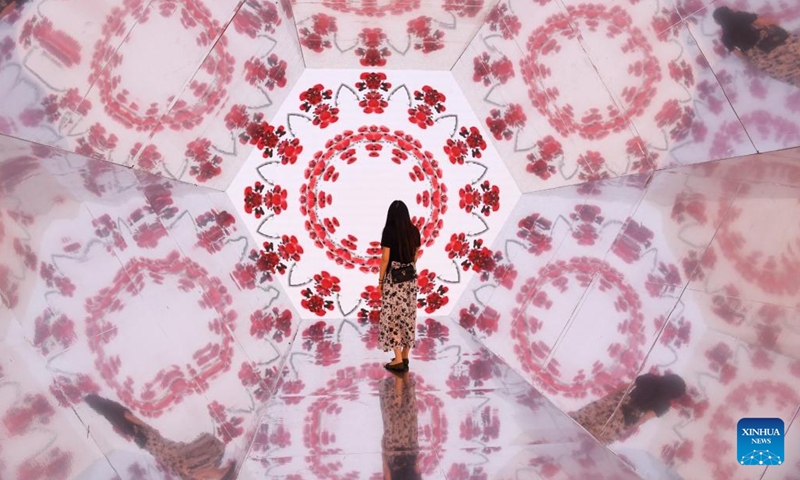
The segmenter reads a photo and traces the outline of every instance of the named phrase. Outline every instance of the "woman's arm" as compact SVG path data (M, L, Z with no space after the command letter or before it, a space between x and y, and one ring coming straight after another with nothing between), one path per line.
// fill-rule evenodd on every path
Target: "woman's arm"
M766 16L758 16L756 20L753 23L754 26L759 27L778 26L778 22L774 18Z
M386 247L382 247L382 252L381 261L379 271L379 291L382 295L382 286L386 275L389 262L390 254L390 248Z

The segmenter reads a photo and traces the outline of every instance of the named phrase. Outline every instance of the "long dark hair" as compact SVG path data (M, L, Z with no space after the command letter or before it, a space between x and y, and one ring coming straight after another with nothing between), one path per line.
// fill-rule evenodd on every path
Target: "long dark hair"
M418 453L414 452L415 453L409 453L391 456L388 462L389 469L392 480L421 480L422 478L421 473L418 472L416 464L417 462Z
M712 16L716 22L720 25L724 27L731 23L732 19L734 15L734 11L730 8L726 6L722 6L715 9Z
M388 209L386 222L384 228L384 232L390 232L396 239L399 252L399 258L408 259L413 262L414 251L418 247L416 233L416 227L411 221L408 209L405 203L399 200L394 200Z
M130 413L130 410L116 402L94 394L89 394L83 398L90 407L109 421L109 423L123 434L133 438L135 442L139 447L143 447L146 441L144 434L139 427L125 417L125 413Z
M631 405L644 412L652 411L659 415L667 411L669 408L671 401L678 399L686 393L686 385L684 380L679 376L675 374L666 374L662 376L658 376L653 374L645 374L636 378L635 383L635 387L630 393Z

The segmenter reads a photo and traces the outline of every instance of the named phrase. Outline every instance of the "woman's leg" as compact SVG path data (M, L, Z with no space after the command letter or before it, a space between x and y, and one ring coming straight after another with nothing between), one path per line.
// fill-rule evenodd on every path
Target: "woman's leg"
M402 358L405 360L409 359L410 347L404 347L402 350Z
M394 347L394 350L395 356L390 363L392 365L403 364L402 359L404 358L402 354L402 349L399 347Z

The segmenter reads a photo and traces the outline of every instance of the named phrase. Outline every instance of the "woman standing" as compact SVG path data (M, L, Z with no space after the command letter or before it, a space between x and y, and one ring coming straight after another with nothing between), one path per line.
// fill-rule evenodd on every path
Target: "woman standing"
M234 480L236 461L232 461L224 467L220 466L224 453L225 447L222 441L207 433L202 434L193 441L188 443L172 441L164 438L158 431L133 415L127 408L116 402L97 395L87 395L84 399L90 407L109 421L113 427L128 438L132 438L139 447L149 452L158 462L172 474L183 480Z
M800 37L791 34L770 19L749 12L735 11L728 7L718 7L713 14L713 19L722 27L722 35L721 40L724 46L736 56L745 60L771 77L789 84L800 87Z
M407 206L401 201L395 200L389 207L381 241L382 253L379 275L379 290L382 296L382 304L379 327L379 347L384 351L393 350L395 355L391 362L386 364L385 368L392 371L401 372L408 370L408 356L415 339L416 306L417 302L417 286L415 268L421 241L419 229L411 222ZM401 275L410 269L414 269L410 279Z
M602 444L607 445L617 440L629 431L633 430L645 422L656 416L661 417L668 411L672 401L678 399L686 393L686 384L680 376L674 374L658 375L647 373L636 378L634 388L629 393L627 386L570 414L573 419L582 426Z

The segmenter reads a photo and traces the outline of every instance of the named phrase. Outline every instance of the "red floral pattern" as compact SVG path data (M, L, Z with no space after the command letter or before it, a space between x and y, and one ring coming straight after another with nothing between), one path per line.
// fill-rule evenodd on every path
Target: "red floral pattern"
M479 190L473 189L472 185L467 185L459 190L460 201L458 207L464 209L467 213L471 213L473 209L478 210L485 216L489 216L494 211L498 211L500 207L500 193L499 188L495 185L491 185L488 180L480 184Z
M365 28L359 33L358 38L363 46L357 47L354 51L356 55L360 57L360 64L365 67L383 67L387 63L386 58L392 54L389 48L383 45L388 38L381 28Z
M386 74L379 72L363 72L360 77L360 81L355 84L356 88L359 92L363 92L359 105L365 113L369 114L373 113L380 114L384 113L384 109L389 105L384 95L391 87L391 83L387 82L387 78Z
M356 152L352 145L363 144L371 156L378 156L385 146L391 148L393 163L402 164L410 159L414 161L408 174L412 181L428 183L425 198L431 211L427 219L411 219L420 229L423 246L432 244L442 227L441 217L446 211L447 196L446 189L440 182L442 172L432 154L420 150L421 145L419 141L399 130L392 132L385 126L361 126L357 132L346 131L341 135L337 135L326 143L326 150L317 152L304 172L308 182L301 187L300 196L301 214L308 216L305 227L316 247L326 249L328 257L346 268L357 268L364 272L377 272L380 259L379 245L370 245L364 254L359 252L358 238L352 235L335 235L340 225L337 218L324 217L324 208L333 201L332 196L321 191L326 182L335 183L339 175L334 162L339 161L349 165L357 161ZM422 194L417 201L423 202Z
M339 278L331 275L325 271L313 276L314 286L304 289L301 293L304 298L301 302L302 307L319 316L324 316L328 311L332 311L334 307L334 302L330 299L341 290L340 282Z
M528 87L528 95L532 105L549 120L551 126L564 137L576 133L587 140L599 140L614 132L619 132L627 128L629 119L641 115L655 96L656 87L661 78L658 60L643 33L635 25L624 7L617 5L610 8L601 4L581 4L577 6L568 5L566 13L558 13L549 18L545 25L537 28L531 33L526 44L527 56L520 63L522 76ZM609 38L625 35L629 38L630 54L640 54L627 69L628 76L641 82L637 87L625 87L622 96L627 109L623 112L614 105L590 108L585 112L578 112L569 104L558 104L561 94L557 86L552 86L547 83L552 74L551 70L546 64L546 58L560 50L559 43L560 37L571 41L576 33L576 24L594 31L604 27ZM510 22L510 26L518 25Z
M304 27L299 29L300 43L303 46L316 53L322 53L324 50L332 47L331 37L338 31L336 18L322 13L312 15L312 25L311 29Z
M519 221L518 225L519 229L517 233L517 237L523 240L527 246L528 252L538 256L552 249L552 222L537 213L533 213Z
M246 213L253 214L256 219L261 218L268 211L272 211L276 216L280 214L288 208L288 203L287 198L288 192L278 185L273 186L271 190L266 190L265 185L258 181L252 186L246 187L244 191L244 208Z
M500 59L493 60L488 52L484 52L473 59L473 81L488 86L494 84L504 84L515 75L513 63L504 55Z
M510 333L515 342L514 351L524 370L537 376L539 385L548 392L576 398L581 398L589 394L604 395L606 385L617 384L624 379L631 380L645 356L646 337L643 331L644 316L641 311L642 303L638 294L621 273L602 260L586 257L575 257L568 261L559 260L542 268L537 275L530 278L517 296L518 307L513 314L517 319ZM616 292L614 306L619 315L618 331L623 336L607 346L608 360L596 362L590 376L581 369L572 379L562 378L557 361L552 361L543 367L542 361L550 352L550 347L537 338L536 334L542 327L542 321L530 312L534 309L550 310L556 298L551 298L548 291L565 292L573 283L580 288L588 288L595 275L599 280L602 290L607 292L612 289Z
M536 146L537 152L528 154L527 159L526 171L535 175L543 180L546 180L556 173L556 167L553 163L559 158L563 158L564 153L561 144L551 136L548 135L542 139L537 141Z
M517 131L521 130L526 125L527 117L519 104L509 104L503 113L498 109L491 109L490 116L486 118L486 124L490 131L497 140L511 140Z
M421 50L424 55L444 48L444 31L437 29L435 31L432 27L433 18L425 16L421 16L408 21L407 26L407 32L411 35L415 50Z
M490 31L500 33L504 39L512 39L520 32L521 24L517 16L512 13L507 3L498 3L489 13L486 19L486 24L488 24Z

